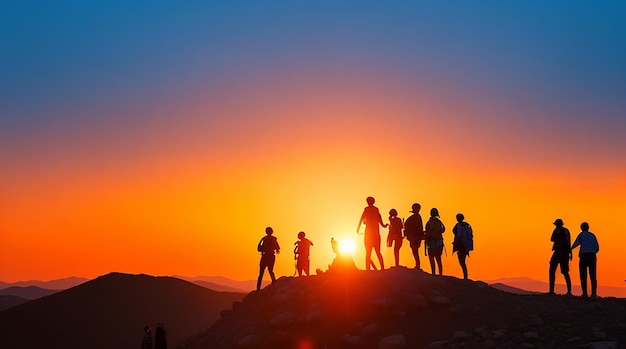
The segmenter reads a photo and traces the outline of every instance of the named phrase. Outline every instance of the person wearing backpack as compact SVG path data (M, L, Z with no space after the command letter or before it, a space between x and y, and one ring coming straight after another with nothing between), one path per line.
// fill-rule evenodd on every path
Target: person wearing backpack
M421 208L421 205L417 203L413 203L411 213L414 213L406 219L404 226L404 235L409 242L411 250L415 260L415 269L421 269L419 254L419 250L421 243L424 238L424 231L422 218L419 212Z
M549 277L549 290L548 294L554 294L556 272L557 266L560 266L560 270L565 279L567 287L567 295L571 295L571 279L569 273L569 262L572 258L570 231L565 227L562 219L559 218L554 221L555 228L552 233L551 240L553 243L552 249L553 253L550 260Z
M276 281L275 275L273 269L275 262L275 253L280 253L280 247L278 243L277 238L273 236L273 230L270 226L265 229L266 235L260 241L256 249L261 253L260 270L257 282L257 290L260 290L263 277L265 269L267 268L271 278L272 282Z
M398 267L399 265L400 249L402 245L403 241L402 231L403 225L402 219L396 216L398 215L396 208L389 211L389 230L387 238L387 247L393 247L394 249L395 266Z
M430 212L430 216L429 220L426 224L425 231L426 246L428 251L428 255L432 274L435 275L435 260L439 270L439 275L442 275L442 271L443 269L441 257L444 247L443 234L445 231L445 227L439 217L439 213L437 208L432 208Z
M453 246L453 252L451 253L457 252L458 260L463 272L463 279L468 280L468 274L466 262L466 257L468 257L473 248L473 233L471 225L464 221L464 216L461 212L456 215L457 222L453 228L454 239L452 244Z
M297 234L299 240L294 243L295 246L294 251L294 257L296 261L296 268L298 276L302 276L303 272L307 276L309 276L310 264L310 247L314 245L310 240L305 237L306 233L302 231Z

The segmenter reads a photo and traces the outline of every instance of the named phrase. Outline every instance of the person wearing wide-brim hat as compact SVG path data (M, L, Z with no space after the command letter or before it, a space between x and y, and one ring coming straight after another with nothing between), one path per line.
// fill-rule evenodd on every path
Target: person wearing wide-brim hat
M554 294L556 272L557 266L560 266L560 270L565 279L567 287L567 295L571 295L571 279L569 273L569 262L572 258L571 247L571 239L569 230L564 225L562 218L557 218L553 223L555 226L550 239L553 243L552 249L553 253L549 263L549 290L548 294Z

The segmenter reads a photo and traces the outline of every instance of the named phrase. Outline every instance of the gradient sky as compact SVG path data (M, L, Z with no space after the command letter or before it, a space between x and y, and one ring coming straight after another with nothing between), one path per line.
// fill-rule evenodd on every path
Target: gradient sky
M93 277L113 271L159 275L222 275L236 279L254 279L259 271L256 245L266 226L272 226L283 248L276 265L277 275L293 275L293 243L302 229L313 242L311 267L325 269L332 259L329 238L357 239L356 262L363 268L362 236L354 233L367 196L374 196L385 219L391 207L407 218L412 202L422 203L424 219L431 207L438 207L448 232L444 235L449 255L444 260L444 274L461 276L456 257L451 258L451 230L456 212L463 212L475 229L475 250L468 262L471 279L525 276L546 281L554 218L561 217L575 236L582 221L587 221L600 240L599 284L624 286L623 247L626 243L626 46L626 3L618 1L431 2L411 1L243 2L11 1L0 4L0 281L12 281L76 276ZM407 245L403 246L401 264L413 266ZM392 252L385 247L386 263L391 264Z

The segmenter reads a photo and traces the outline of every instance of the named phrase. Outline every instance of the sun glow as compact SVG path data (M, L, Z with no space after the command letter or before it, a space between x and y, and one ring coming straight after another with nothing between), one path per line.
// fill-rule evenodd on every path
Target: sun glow
M339 251L341 254L348 255L353 255L356 249L356 245L353 239L343 239L339 241Z

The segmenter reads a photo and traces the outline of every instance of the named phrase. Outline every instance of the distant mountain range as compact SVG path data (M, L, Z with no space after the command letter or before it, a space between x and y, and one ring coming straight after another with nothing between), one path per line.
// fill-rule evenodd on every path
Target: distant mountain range
M146 275L134 275L111 273L63 291L0 311L0 348L47 348L84 349L135 348L139 347L143 336L143 328L146 324L154 327L157 322L163 322L168 333L168 343L172 348L189 337L207 328L220 317L220 311L233 308L233 302L240 301L246 294L240 293L214 291L183 280L170 277L154 277Z
M45 289L35 286L27 286L23 287L19 286L12 286L0 290L0 311L10 308L17 305L25 303L31 300L43 297L59 292L59 290L53 290Z
M240 281L221 276L180 276L176 275L172 277L184 280L212 290L223 292L232 292L247 293L256 289L256 280L248 280ZM19 292L13 293L3 293L2 290L11 287L26 287L35 286L44 289L43 293L67 289L83 283L90 280L89 279L77 277L69 277L69 278L47 281L24 281L13 283L8 283L0 282L0 295L14 295L21 298L30 299L40 298L26 295ZM494 287L505 290L508 286L510 292L523 294L530 293L544 293L548 291L548 282L537 280L525 277L509 277L490 280L484 281ZM599 285L599 294L603 296L609 296L626 298L626 287L615 287ZM555 288L557 293L566 293L566 288L565 284L557 283ZM574 294L581 294L580 286L574 284L573 289ZM268 282L264 280L263 287L267 286ZM575 276L572 280L576 283ZM557 278L559 281L560 273ZM27 289L23 292L29 292Z
M11 283L0 282L0 290L13 286L22 287L35 286L43 289L54 290L65 290L89 281L90 280L86 278L76 277L70 277L48 281L42 281L34 280Z
M27 300L31 300L43 297L59 292L59 290L55 290L45 289L35 286L28 286L24 287L16 286L12 286L4 289L0 289L0 296L16 296Z
M205 287L219 291L248 292L256 290L256 286L257 280L236 281L222 276L195 276L191 277L183 276L174 276L174 277L198 284ZM261 284L264 288L270 282L265 281Z

